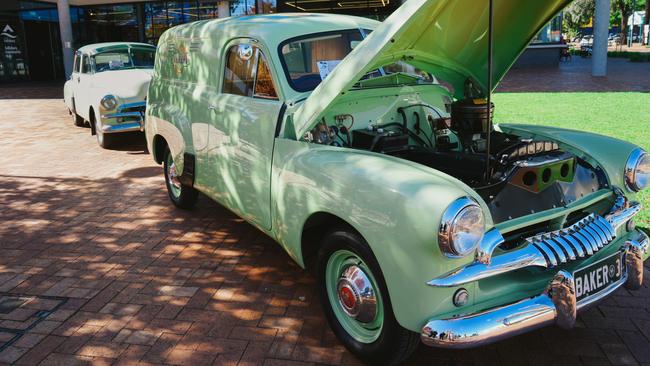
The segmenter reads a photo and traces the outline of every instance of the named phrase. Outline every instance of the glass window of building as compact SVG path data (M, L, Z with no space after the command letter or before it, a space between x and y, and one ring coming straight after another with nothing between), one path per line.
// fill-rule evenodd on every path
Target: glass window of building
M133 41L139 39L138 22L135 6L131 4L127 5L110 5L85 7L81 8L84 13L83 17L85 21L82 26L86 28L86 36L89 42L106 41Z
M198 11L199 19L209 19L218 18L219 14L218 13L218 0L211 1L200 1L198 4Z
M256 14L256 0L236 0L231 2L230 3L230 10L231 16L251 15Z
M544 27L540 31L533 39L531 43L539 44L548 43L560 43L561 39L562 27L562 15L561 13L555 17Z

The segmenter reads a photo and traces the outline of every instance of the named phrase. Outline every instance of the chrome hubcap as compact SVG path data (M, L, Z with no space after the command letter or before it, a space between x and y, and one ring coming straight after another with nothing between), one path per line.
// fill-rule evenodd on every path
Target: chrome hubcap
M373 321L377 314L377 305L376 292L369 279L362 269L355 265L351 265L345 268L337 284L337 291L339 303L344 312L350 317L362 323L368 323Z
M178 177L178 176L176 168L174 161L169 165L168 172L168 180L170 184L171 185L176 188L179 189L181 188L181 183Z

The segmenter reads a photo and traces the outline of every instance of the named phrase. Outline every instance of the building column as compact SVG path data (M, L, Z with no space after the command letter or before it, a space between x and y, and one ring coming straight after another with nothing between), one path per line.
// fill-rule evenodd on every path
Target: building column
M595 4L594 25L594 35L592 49L592 76L606 76L607 72L607 57L608 37L610 14L610 0L596 0Z
M70 10L68 0L57 0L57 6L60 31L60 36L62 45L63 60L66 80L68 79L72 72L74 54L73 45L73 38L71 21L70 16Z
M139 42L146 42L146 38L145 31L146 20L144 8L144 4L141 3L133 5L136 7L136 15L138 26L138 37Z
M218 14L218 18L223 18L231 16L230 11L230 2L228 1L219 1L217 7Z

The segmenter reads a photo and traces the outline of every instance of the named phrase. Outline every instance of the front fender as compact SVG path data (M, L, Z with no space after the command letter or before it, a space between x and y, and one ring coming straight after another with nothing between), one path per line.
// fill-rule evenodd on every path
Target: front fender
M451 202L463 196L473 196L483 207L485 213L489 212L479 197L463 183L445 174L423 166L385 155L337 147L331 147L284 139L277 139L274 154L272 192L274 215L274 232L277 240L298 263L304 266L301 250L301 235L304 224L312 213L326 212L341 218L358 231L369 244L382 270L398 322L407 329L418 331L432 315L449 313L455 310L451 300L456 288L434 288L426 285L427 281L470 262L473 256L457 259L451 259L442 254L437 243L437 234L442 214ZM490 217L486 215L488 227L493 226Z
M511 133L524 137L548 139L554 140L570 150L575 154L583 158L591 163L596 163L604 170L608 177L610 185L623 189L628 194L632 193L625 188L624 168L630 155L638 146L628 142L614 138L588 132L553 127L533 125L505 124L499 124L499 126L504 132Z

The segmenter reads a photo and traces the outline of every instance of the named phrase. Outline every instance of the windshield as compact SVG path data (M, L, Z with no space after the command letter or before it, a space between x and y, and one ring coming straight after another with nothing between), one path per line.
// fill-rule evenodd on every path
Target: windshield
M364 35L369 34L372 30L362 30L357 29L314 34L285 41L280 47L280 55L289 83L294 90L301 92L312 91L321 83L338 64L345 57L364 39ZM364 76L362 80L384 76L395 73L406 73L417 77L418 82L433 82L434 78L429 74L414 67L405 62L401 61L371 71Z
M127 49L108 51L97 54L92 58L95 65L95 72L100 72L110 70L118 70L138 68L153 68L154 64L155 50L131 48Z

